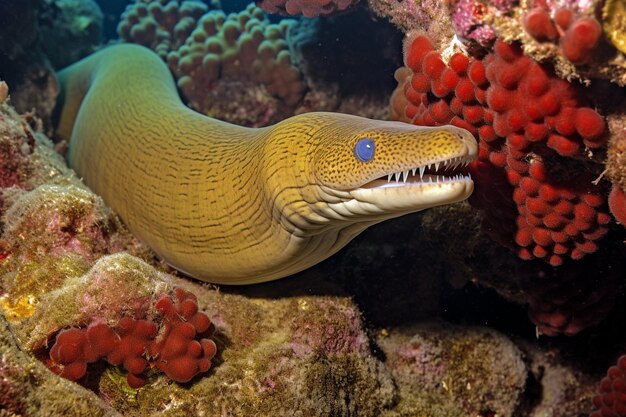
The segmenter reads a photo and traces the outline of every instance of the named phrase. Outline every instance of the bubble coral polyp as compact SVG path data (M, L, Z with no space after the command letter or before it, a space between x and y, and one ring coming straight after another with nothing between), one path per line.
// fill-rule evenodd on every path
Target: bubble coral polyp
M616 365L610 367L605 378L603 378L600 384L600 393L594 398L593 402L597 410L589 416L592 417L622 417L626 416L626 355L622 355L618 360Z
M470 58L460 52L454 55L445 63L426 35L418 33L409 37L405 45L405 65L410 69L401 71L400 84L392 100L393 114L399 114L400 119L419 125L441 125L449 123L470 130L479 140L479 158L471 167L477 188L469 202L486 212L485 226L501 243L514 249L522 259L541 258L554 266L561 265L566 258L578 259L597 250L597 240L604 236L611 217L607 212L604 188L591 183L598 173L586 168L584 149L602 147L606 140L604 119L594 110L584 106L583 98L572 85L554 75L548 67L539 64L524 55L518 46L496 41L494 51L481 59Z
M187 382L199 373L207 372L211 366L211 360L217 351L215 343L209 338L213 329L212 323L206 314L198 311L197 300L194 294L177 287L173 299L167 294L162 295L154 304L159 316L158 322L125 316L114 326L110 326L100 319L96 319L86 328L72 328L63 330L57 335L56 340L49 353L51 369L66 378L75 381L80 379L87 374L87 365L102 359L113 365L121 366L128 371L127 381L131 387L138 388L144 385L146 381L145 371L151 367L158 368L174 381Z
M595 18L587 16L576 16L572 10L565 8L561 8L554 13L554 20L550 15L549 11L540 6L534 8L527 12L523 19L523 25L527 33L539 42L555 41L559 40L560 51L569 61L576 65L588 63L594 49L600 40L602 33L602 28L600 24Z

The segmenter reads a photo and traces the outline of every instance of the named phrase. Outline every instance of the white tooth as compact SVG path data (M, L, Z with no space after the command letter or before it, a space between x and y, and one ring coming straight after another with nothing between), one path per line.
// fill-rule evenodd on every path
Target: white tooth
M419 166L419 172L420 178L421 180L423 176L426 168L425 166L421 166L420 168Z
M387 175L388 183L391 182L392 174L389 174Z
M435 167L435 171L438 171L439 170L440 162L438 162L434 164Z
M407 180L409 175L409 171L408 170L404 172L404 182L406 183Z
M411 171L412 176L415 176L416 170L416 168L413 168Z

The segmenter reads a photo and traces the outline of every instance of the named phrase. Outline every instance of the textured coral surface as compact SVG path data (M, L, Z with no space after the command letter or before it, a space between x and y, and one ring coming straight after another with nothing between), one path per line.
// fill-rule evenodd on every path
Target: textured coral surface
M446 65L425 34L416 34L406 42L405 61L408 69L399 74L399 87L391 102L398 118L420 125L440 125L449 123L468 129L480 139L479 160L471 167L477 186L470 202L486 211L486 227L505 245L514 248L522 259L540 258L555 266L560 265L568 258L578 259L598 249L597 241L605 235L611 218L606 207L606 190L591 181L597 177L600 168L587 160L584 148L600 148L606 140L604 119L585 104L585 100L572 85L557 77L547 68L526 57L517 46L497 41L494 52L481 59L471 59L461 53L454 54Z

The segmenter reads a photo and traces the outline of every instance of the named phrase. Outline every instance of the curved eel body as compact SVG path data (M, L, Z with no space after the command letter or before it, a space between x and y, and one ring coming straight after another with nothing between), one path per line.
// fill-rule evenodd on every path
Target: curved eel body
M119 45L105 49L65 69L59 75L62 87L58 110L57 135L69 140L68 161L80 177L120 215L130 230L169 264L193 277L213 283L244 284L272 280L298 272L332 255L368 226L390 218L467 198L473 190L472 180L461 175L450 178L424 174L425 167L440 169L468 163L477 155L476 141L468 131L450 126L430 128L334 113L306 113L265 128L246 128L219 121L190 110L181 101L171 74L159 57L147 49L134 45Z

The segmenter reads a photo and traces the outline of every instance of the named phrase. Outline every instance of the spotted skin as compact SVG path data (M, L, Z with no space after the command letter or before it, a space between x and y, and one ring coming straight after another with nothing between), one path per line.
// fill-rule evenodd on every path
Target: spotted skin
M471 181L455 184L411 186L411 191L367 189L359 187L390 173L456 156L473 157L477 151L475 141L468 132L450 126L435 128L418 127L397 122L378 121L334 113L309 113L293 117L268 128L246 128L219 121L194 112L182 104L169 70L153 52L135 45L119 45L107 48L73 65L59 74L62 87L58 108L57 136L69 140L68 161L85 182L119 214L132 232L168 263L191 276L205 281L226 284L245 284L276 279L302 270L333 254L369 225L406 213L467 198L473 189ZM373 138L376 146L373 158L367 162L358 161L353 147L363 137Z

